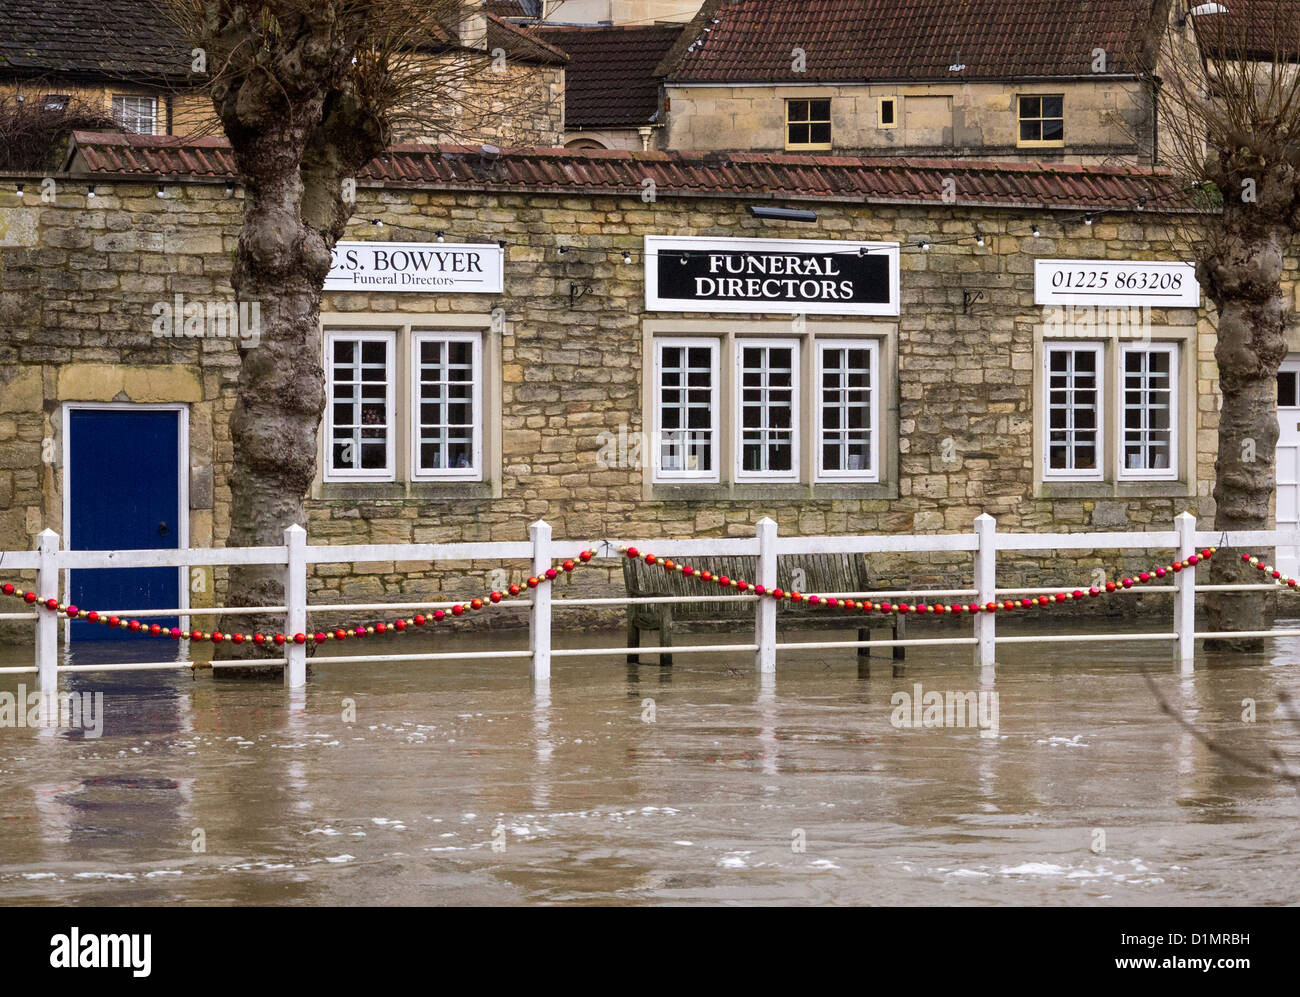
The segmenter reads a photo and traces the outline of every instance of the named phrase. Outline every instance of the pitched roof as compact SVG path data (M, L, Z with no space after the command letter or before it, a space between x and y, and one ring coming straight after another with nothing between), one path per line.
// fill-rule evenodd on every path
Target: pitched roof
M519 18L536 18L539 13L540 4L539 0L484 0L483 5L486 12L500 17Z
M160 82L186 79L191 63L190 47L151 0L0 0L0 75L30 76L57 75Z
M486 161L475 146L396 145L366 166L358 180L444 189L502 190L643 196L645 179L653 179L659 196L694 196L950 206L944 181L952 177L961 193L959 204L1041 208L1134 210L1143 201L1149 211L1195 210L1181 184L1168 172L1131 168L1087 168L1076 166L930 159L860 158L784 154L690 154L682 152L506 148L494 162ZM234 178L234 159L226 139L75 132L69 162L94 176Z
M654 75L655 68L682 32L681 25L653 25L649 26L572 26L535 28L532 32L569 55L565 84L565 121L568 128L629 127L648 124L659 107L659 82Z
M569 59L564 52L536 34L489 12L486 17L487 25L486 41L488 50L502 49L511 61L537 65L565 65Z
M1134 74L1150 63L1167 0L708 0L659 68L657 74L677 83L803 82L852 82L922 80L970 80L1093 75L1094 49L1105 50L1109 74ZM805 53L806 66L799 70L791 53L798 48Z
M1205 54L1222 59L1270 62L1300 62L1300 0L1227 0L1226 10L1208 11L1190 17L1198 41Z

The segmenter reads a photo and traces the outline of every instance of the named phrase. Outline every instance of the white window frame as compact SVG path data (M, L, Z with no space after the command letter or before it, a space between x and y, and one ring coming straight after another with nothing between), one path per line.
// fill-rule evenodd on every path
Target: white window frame
M857 339L813 338L812 345L814 352L814 381L811 389L814 393L812 436L810 441L813 451L813 481L818 482L829 481L880 482L880 362L879 342L874 339ZM824 374L824 353L825 349L848 350L866 350L869 354L870 470L827 470L822 467L823 452Z
M483 388L482 333L427 329L412 329L410 340L409 366L410 370L409 399L410 479L414 481L481 481L483 477L483 431L482 408ZM420 345L428 341L455 342L470 342L473 369L471 407L472 429L472 466L468 468L451 468L425 469L420 466L420 410L422 402L420 395Z
M1044 341L1042 352L1041 414L1042 426L1042 474L1044 480L1093 481L1104 480L1106 465L1106 437L1107 379L1104 344L1099 342L1074 342L1068 341ZM1058 469L1051 466L1052 431L1050 402L1051 390L1051 358L1053 353L1060 351L1095 353L1096 407L1096 460L1094 469Z
M732 413L733 431L734 481L798 482L801 477L801 421L802 389L800 364L802 341L795 339L781 339L762 337L736 337L734 341L734 371ZM791 469L787 471L746 471L743 466L744 451L743 400L743 375L744 351L748 348L788 348L791 352Z
M1177 480L1179 476L1179 421L1181 417L1179 374L1180 349L1177 343L1145 343L1121 344L1117 361L1117 396L1114 403L1117 415L1116 452L1117 478L1121 480ZM1126 359L1130 353L1163 353L1169 355L1169 420L1170 424L1169 467L1162 469L1130 469L1126 467L1125 453Z
M396 406L397 358L397 332L393 330L370 330L336 328L325 331L325 378L327 395L326 404L325 435L322 475L325 482L386 481L396 480L396 461L398 422ZM386 410L387 414L386 463L385 468L370 468L336 469L331 462L334 440L334 405L333 346L336 340L351 340L361 342L385 342L387 347Z
M653 481L719 483L722 454L723 429L720 423L720 401L721 389L720 370L721 340L716 338L657 336L652 340L653 358L653 409L654 429L651 441ZM666 470L661 466L663 430L662 419L662 387L663 351L664 347L689 349L706 348L710 350L712 387L710 395L710 421L712 436L712 470Z
M158 97L144 95L114 94L112 98L112 112L114 120L122 127L136 134L145 134L152 135L157 134L158 112ZM127 120L138 126L142 120L138 102L147 102L149 106L149 131L142 131L127 126ZM126 106L129 101L132 109L128 114ZM123 106L119 113L119 101Z

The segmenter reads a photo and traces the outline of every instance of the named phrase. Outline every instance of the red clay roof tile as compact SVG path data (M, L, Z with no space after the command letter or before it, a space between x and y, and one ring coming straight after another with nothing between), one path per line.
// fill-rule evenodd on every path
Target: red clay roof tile
M479 147L406 144L393 147L362 170L359 180L448 188L521 190L642 195L644 179L652 180L659 196L706 196L944 204L945 179L955 180L959 203L1079 209L1134 209L1143 198L1149 210L1191 210L1192 204L1171 173L1134 168L1094 168L1045 164L897 158L864 158L761 153L705 154L684 152L507 148L494 160L481 156ZM75 132L71 150L90 175L234 178L234 158L225 139Z

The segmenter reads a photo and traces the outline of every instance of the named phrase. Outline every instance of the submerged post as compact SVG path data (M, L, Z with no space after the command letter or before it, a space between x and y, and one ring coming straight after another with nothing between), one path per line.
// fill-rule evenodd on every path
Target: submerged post
M976 601L982 610L974 618L974 635L976 639L974 662L979 667L992 667L995 662L995 614L984 611L983 607L996 600L996 520L984 512L973 521L978 544L974 560L974 586L977 592Z
M306 644L297 644L294 638L296 634L307 632L306 594L306 532L301 526L294 524L284 530L284 538L287 551L286 571L284 580L286 655L285 678L289 689L297 689L306 686Z
M540 580L533 592L530 614L530 675L535 680L549 681L551 657L551 584L545 581L545 573L551 566L550 546L552 527L542 519L529 525L530 538L533 546L532 575Z
M775 600L765 595L756 602L755 642L757 646L756 667L760 673L775 673L776 655L776 618L777 608ZM756 532L759 549L755 583L763 586L768 593L777 586L777 561L776 542L778 530L778 524L768 516L757 521Z
M58 690L58 615L37 605L35 640L35 655L41 693L44 702L49 703ZM59 585L57 562L57 554L60 548L60 539L58 534L47 528L38 535L38 551L40 558L35 590L40 604L51 598L58 601Z
M1178 636L1175 647L1175 660L1179 665L1181 675L1191 675L1194 670L1195 638L1195 566L1189 566L1174 575L1176 589L1174 607L1174 629ZM1186 511L1175 517L1175 530L1179 539L1174 561L1182 561L1195 552L1196 516Z

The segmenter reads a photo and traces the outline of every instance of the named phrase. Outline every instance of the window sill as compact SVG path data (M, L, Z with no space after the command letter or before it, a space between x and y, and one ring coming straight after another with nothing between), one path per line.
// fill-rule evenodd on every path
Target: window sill
M1194 497L1194 489L1184 480L1157 480L1153 481L1135 480L1125 481L1082 481L1074 482L1060 481L1040 482L1034 497L1050 499L1172 498Z
M469 481L451 482L417 481L410 482L318 482L313 489L312 498L321 501L355 502L360 501L399 501L411 499L423 501L450 501L485 500L495 497L494 484L489 481Z
M654 501L731 501L736 502L855 499L860 500L890 500L899 498L896 484L875 482L851 483L846 482L788 483L714 483L684 484L655 481L650 487L650 498Z

